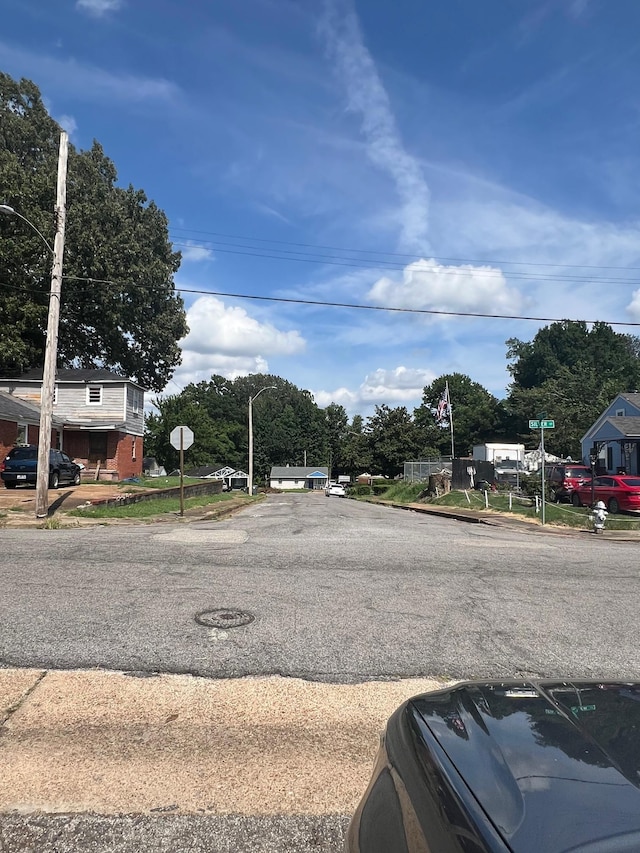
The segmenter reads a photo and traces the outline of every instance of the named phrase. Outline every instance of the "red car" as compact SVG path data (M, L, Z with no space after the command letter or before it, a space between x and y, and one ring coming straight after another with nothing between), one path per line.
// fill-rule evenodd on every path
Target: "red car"
M594 478L593 499L590 481L577 486L572 495L572 502L575 507L586 505L591 506L601 500L605 503L610 513L615 514L621 510L630 511L640 511L640 477L624 475L607 475Z

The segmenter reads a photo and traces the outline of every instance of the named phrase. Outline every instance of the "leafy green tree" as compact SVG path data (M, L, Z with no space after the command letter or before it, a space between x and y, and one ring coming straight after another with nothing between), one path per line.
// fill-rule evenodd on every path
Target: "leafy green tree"
M563 321L541 328L531 342L523 342L515 338L507 340L507 359L512 362L508 368L513 378L514 386L520 388L533 388L541 386L546 381L557 377L563 367L571 370L584 367L598 370L603 380L613 380L618 390L633 390L640 387L640 360L638 356L640 341L637 337L616 333L604 322L595 323L590 330L584 321Z
M180 254L172 251L166 216L140 189L118 187L116 169L96 141L89 151L79 151L69 145L65 252L59 326L58 359L59 366L103 366L130 377L148 389L158 391L165 386L182 357L177 342L188 332L183 302L175 291L173 276L179 267ZM27 80L16 81L0 72L0 181L2 200L30 220L52 242L55 229L54 210L60 128L48 114L36 85ZM4 319L0 331L0 371L21 370L43 365L50 282L51 256L40 239L19 217L1 216L0 221L0 313Z
M443 455L451 455L451 442L449 422L444 426L435 425L434 414L448 382L454 425L454 450L457 457L469 455L472 451L473 445L509 438L506 427L506 413L501 403L480 384L472 380L466 374L454 373L442 376L424 388L422 405L415 412L416 423L424 433L423 444L437 447Z
M345 473L353 477L366 472L370 473L373 466L372 453L368 435L364 432L364 421L361 415L354 415L343 439L340 452L341 466Z
M328 462L330 477L334 476L334 472L346 470L344 455L345 444L347 436L348 424L348 416L344 407L338 404L332 403L324 409L327 441L329 457Z
M187 385L180 394L155 400L157 412L146 420L145 452L156 457L165 467L175 467L177 457L169 442L170 431L177 425L184 424L194 430L194 446L188 460L191 465L227 464L239 468L248 469L248 415L249 397L253 398L254 470L258 480L274 465L303 465L306 457L307 465L322 465L327 455L327 437L324 411L317 406L309 393L274 375L254 374L231 381L214 374L210 381ZM263 388L271 389L258 395Z
M235 430L233 424L211 418L204 407L200 406L196 401L177 395L173 395L154 401L159 413L149 415L146 420L145 429L145 454L156 458L169 471L179 466L179 452L170 444L170 433L176 426L183 425L189 426L194 431L194 443L185 453L185 468L221 463L239 466L239 456L233 439Z
M367 419L365 430L369 441L373 466L376 470L386 476L393 477L403 472L404 462L415 458L420 444L420 438L418 430L411 415L405 407L391 408L383 404L375 407L375 414Z
M527 343L514 339L507 340L507 356L512 362L509 368L513 378L505 408L522 440L529 444L539 441L539 434L528 430L528 421L542 413L555 421L555 429L545 432L545 448L555 455L579 459L581 455L581 437L618 393L640 387L640 342L637 337L615 333L606 323L596 323L590 330L584 322L563 321L540 329L532 341Z

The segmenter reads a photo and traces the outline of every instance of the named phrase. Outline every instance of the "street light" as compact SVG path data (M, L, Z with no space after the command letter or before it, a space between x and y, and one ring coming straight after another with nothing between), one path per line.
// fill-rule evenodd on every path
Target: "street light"
M248 430L249 452L248 488L248 494L253 495L253 402L263 391L270 390L277 390L277 386L265 386L256 393L253 397L249 396L248 405Z
M21 219L29 225L35 233L37 233L42 240L49 251L53 256L54 252L54 249L41 232L29 219L10 206L5 204L0 204L0 213L7 215L15 216Z
M48 319L41 390L36 489L36 519L48 516L49 461L51 444L51 435L57 352L61 287L66 215L66 186L68 147L68 134L61 130L59 148L55 213L56 215L56 231L53 248L41 232L29 219L6 204L0 204L0 212L9 215L15 215L29 225L41 238L53 256L48 314Z

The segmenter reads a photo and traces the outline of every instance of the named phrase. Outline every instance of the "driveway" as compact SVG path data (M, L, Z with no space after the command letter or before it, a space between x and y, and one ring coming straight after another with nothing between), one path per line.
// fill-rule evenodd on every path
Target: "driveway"
M119 489L116 483L106 483L100 484L82 484L78 486L61 487L57 489L49 489L48 494L49 509L54 511L59 508L67 510L74 509L87 502L111 498L123 494L123 489ZM36 488L29 486L9 490L0 486L0 513L13 509L27 512L32 506L35 511Z

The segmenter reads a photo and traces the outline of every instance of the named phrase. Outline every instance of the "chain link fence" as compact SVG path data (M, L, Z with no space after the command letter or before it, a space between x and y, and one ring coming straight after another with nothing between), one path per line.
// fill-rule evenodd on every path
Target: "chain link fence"
M413 461L404 462L404 482L427 482L430 475L440 473L445 470L452 473L452 456L444 456L442 457L432 457L425 460Z

